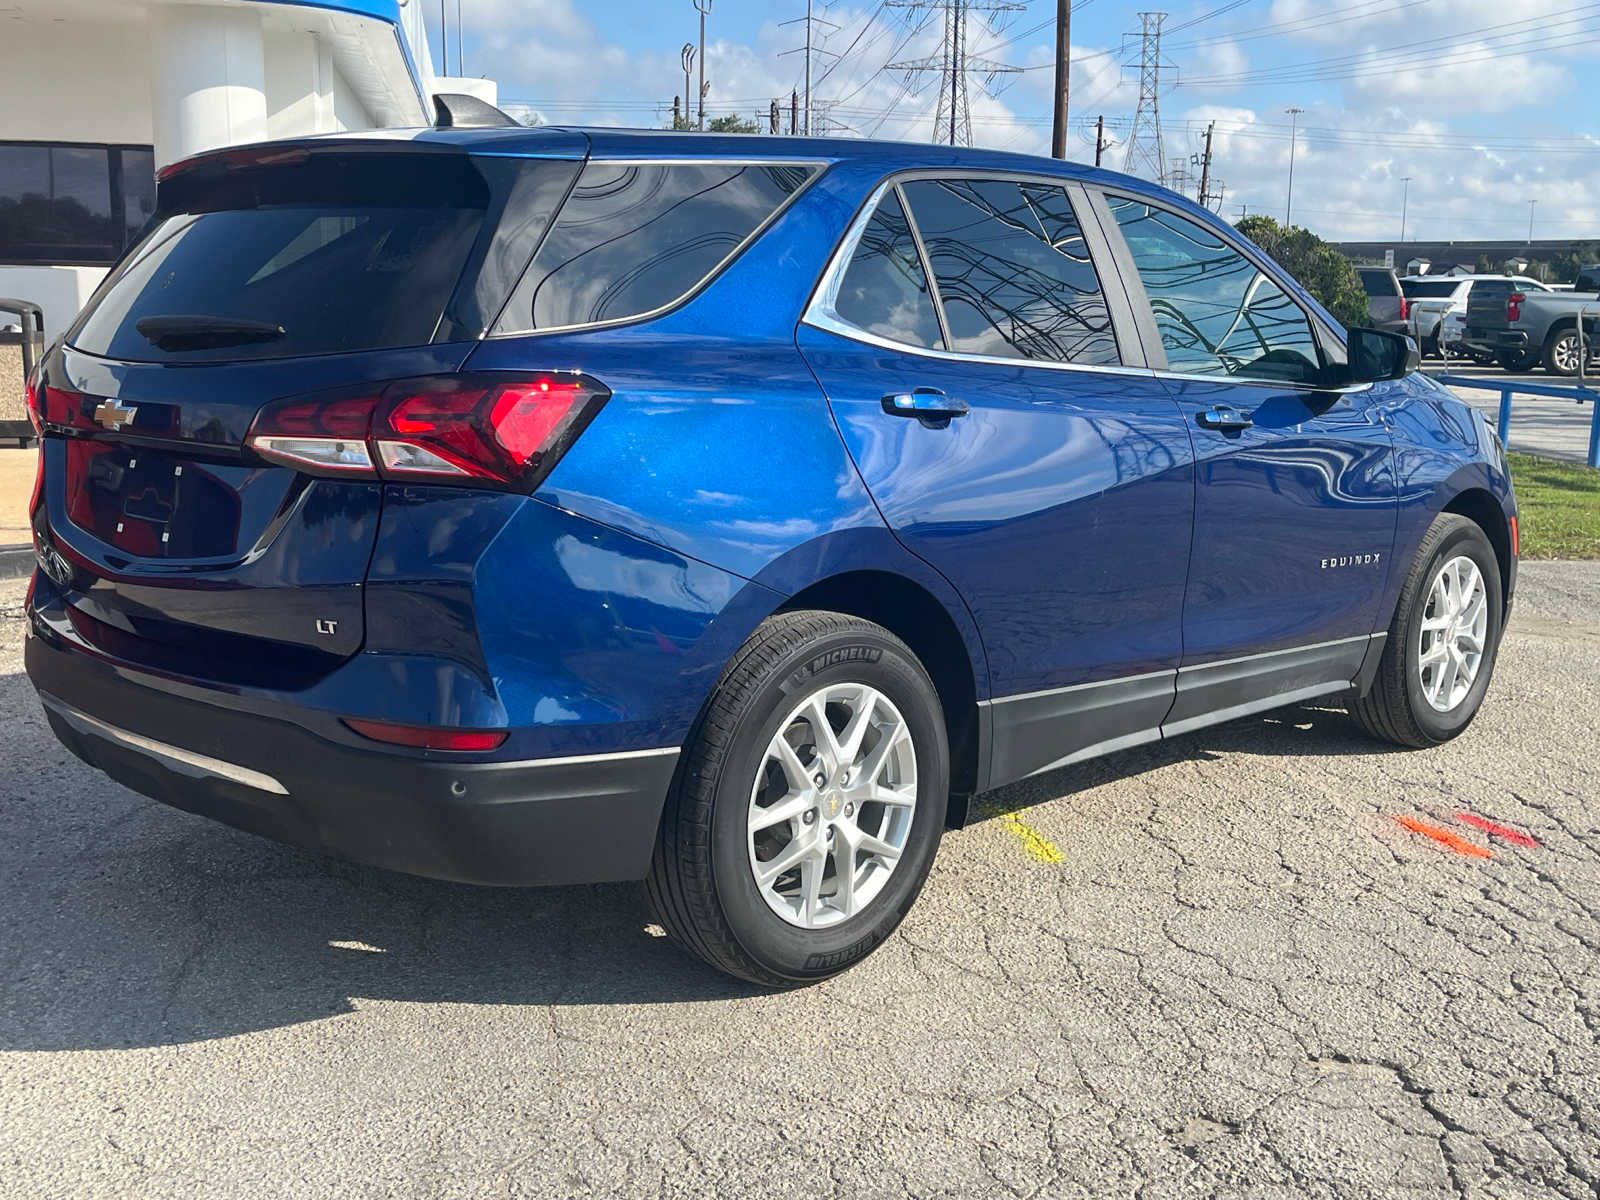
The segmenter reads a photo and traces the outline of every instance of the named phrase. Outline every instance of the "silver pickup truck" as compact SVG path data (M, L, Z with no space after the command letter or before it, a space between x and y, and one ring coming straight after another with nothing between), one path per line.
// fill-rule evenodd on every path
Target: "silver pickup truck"
M1600 336L1600 267L1584 268L1572 291L1521 291L1513 281L1483 279L1474 286L1468 298L1463 342L1468 349L1492 353L1499 364L1508 371L1523 372L1540 363L1551 373L1566 376L1577 375L1579 364L1578 323L1581 315L1586 374L1595 367Z

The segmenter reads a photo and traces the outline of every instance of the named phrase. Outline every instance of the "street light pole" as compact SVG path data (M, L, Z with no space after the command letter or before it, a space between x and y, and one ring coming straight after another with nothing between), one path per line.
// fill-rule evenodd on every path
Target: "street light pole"
M1290 107L1285 110L1287 114L1291 115L1291 152L1289 161L1288 182L1288 190L1286 206L1285 229L1291 226L1293 180L1297 133L1297 118L1304 110L1298 107Z
M697 129L704 130L705 68L705 31L706 17L712 6L712 0L694 0L694 6L699 14L699 93L697 111Z
M681 58L685 79L683 121L684 126L688 125L691 119L690 115L693 110L693 105L691 95L691 75L696 56L695 46L691 43L685 43L682 48Z
M1400 243L1405 243L1406 227L1408 192L1409 183L1413 177L1402 177L1403 190L1402 209L1402 219L1400 235Z
M807 0L805 56L805 73L804 77L805 91L804 101L805 127L804 132L809 137L812 132L811 120L812 114L812 54L813 10L812 0Z
M1531 245L1533 240L1534 226L1534 207L1537 203L1537 200L1530 200L1530 216L1529 223L1528 244L1531 251Z

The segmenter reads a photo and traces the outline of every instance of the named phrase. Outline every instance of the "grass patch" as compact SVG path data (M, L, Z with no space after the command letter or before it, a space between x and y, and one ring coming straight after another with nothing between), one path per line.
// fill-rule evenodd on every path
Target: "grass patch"
M1520 555L1526 559L1570 558L1579 559L1600 559L1600 470L1512 451L1508 457L1519 506Z

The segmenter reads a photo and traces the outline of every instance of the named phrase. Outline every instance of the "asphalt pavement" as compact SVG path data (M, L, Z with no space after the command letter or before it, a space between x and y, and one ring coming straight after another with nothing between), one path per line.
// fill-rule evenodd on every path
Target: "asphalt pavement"
M1394 751L1366 741L1334 710L1299 707L1047 775L989 797L998 815L947 836L920 903L880 952L838 980L790 994L765 994L715 975L659 937L634 886L498 892L410 879L278 846L145 801L77 762L52 740L21 670L20 581L0 585L0 1196L41 1197L843 1197L1594 1197L1600 1182L1600 723L1600 564L1529 564L1487 707L1465 737L1427 753ZM1396 817L1425 821L1458 840L1456 849L1403 827Z
M1512 449L1575 462L1586 462L1594 409L1593 403L1535 395L1513 395L1508 445ZM1448 374L1482 380L1482 388L1453 386L1452 391L1483 411L1493 424L1497 422L1500 397L1498 389L1507 383L1530 383L1541 386L1574 387L1578 381L1540 371L1524 374L1511 374L1496 366L1484 367L1452 360L1448 366ZM1430 358L1423 365L1428 373L1441 373L1447 369L1442 361ZM1600 381L1586 381L1589 387L1600 386Z

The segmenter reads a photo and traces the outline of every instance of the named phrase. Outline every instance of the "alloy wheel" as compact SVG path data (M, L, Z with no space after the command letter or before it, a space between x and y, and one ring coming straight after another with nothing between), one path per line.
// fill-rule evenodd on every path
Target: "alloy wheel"
M1474 559L1460 554L1442 565L1432 581L1420 628L1418 651L1418 678L1423 695L1434 710L1443 713L1453 711L1470 693L1483 661L1488 625L1488 595L1482 575Z
M770 741L752 788L747 822L749 863L757 888L772 911L790 924L811 930L836 925L862 912L880 893L900 861L912 827L917 793L917 754L907 723L890 698L866 684L844 683L821 688L794 706Z

